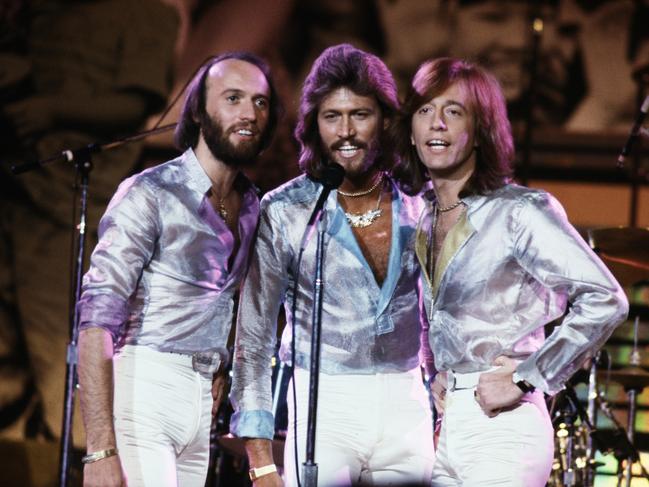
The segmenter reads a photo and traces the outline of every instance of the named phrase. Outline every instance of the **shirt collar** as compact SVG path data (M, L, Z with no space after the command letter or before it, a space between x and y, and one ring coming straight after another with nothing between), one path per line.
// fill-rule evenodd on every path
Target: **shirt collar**
M188 185L194 190L203 195L211 188L212 182L207 174L199 162L192 148L188 148L183 155L184 163L189 177L188 180Z
M212 182L197 158L193 149L190 148L182 155L188 176L188 186L202 195L205 195L212 186ZM259 189L240 171L235 178L235 185L241 185L240 189L244 195L250 193L255 197L259 197Z

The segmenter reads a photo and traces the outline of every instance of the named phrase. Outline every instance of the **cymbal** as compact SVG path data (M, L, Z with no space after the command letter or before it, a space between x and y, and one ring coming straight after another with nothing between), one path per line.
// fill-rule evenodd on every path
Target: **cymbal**
M232 455L241 457L245 457L246 453L244 444L244 440L229 433L228 434L222 435L217 438L217 442L223 449L223 450ZM284 445L285 441L283 438L276 438L272 440L272 450L274 459L274 463L278 466L283 466Z
M649 373L636 365L617 370L611 370L610 373L605 370L600 370L597 374L598 380L605 380L609 379L621 385L626 389L642 390L644 387L649 386Z
M649 229L633 227L614 227L610 228L589 229L587 233L588 243L603 261L623 286L636 284L644 280L649 280Z

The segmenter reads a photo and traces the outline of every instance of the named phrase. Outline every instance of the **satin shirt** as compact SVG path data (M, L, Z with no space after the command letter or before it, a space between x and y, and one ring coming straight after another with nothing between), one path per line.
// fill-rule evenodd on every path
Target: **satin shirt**
M324 244L321 372L327 374L370 374L408 371L419 364L420 337L422 317L419 302L419 270L414 249L416 221L423 208L423 199L405 196L391 180L392 187L392 229L388 267L385 281L379 286L338 203L336 191L332 191L325 203L327 223ZM281 360L290 362L292 284L298 275L296 317L296 367L309 369L310 355L316 235L307 243L298 272L295 267L303 234L322 186L301 175L262 198L257 240L251 256L250 267L242 289L237 319L237 333L233 366L233 384L231 398L236 411L231 420L231 431L240 437L272 438L274 431L271 409L271 358L275 352L277 316L283 302L287 324L283 333L279 352Z
M234 256L234 236L208 200L207 193L212 183L191 149L181 156L125 180L116 192L100 222L98 243L92 255L90 268L83 279L83 293L79 303L80 328L101 327L110 332L118 347L123 344L146 345L159 351L181 353L216 352L222 361L228 360L227 340L233 319L233 294L237 291L247 266L247 260L259 213L259 204L256 190L248 183L243 198L238 225L240 245Z
M619 284L574 228L569 223L559 202L547 192L512 185L508 185L489 194L462 198L467 208L445 239L432 276L429 268L428 250L435 212L433 202L429 202L418 223L417 240L417 255L424 270L424 301L430 324L429 337L436 368L464 373L488 370L496 357L503 355L519 360L517 371L522 378L548 394L556 394L595 349L601 347L614 330L628 315L628 302ZM543 326L559 318L561 322L546 340Z

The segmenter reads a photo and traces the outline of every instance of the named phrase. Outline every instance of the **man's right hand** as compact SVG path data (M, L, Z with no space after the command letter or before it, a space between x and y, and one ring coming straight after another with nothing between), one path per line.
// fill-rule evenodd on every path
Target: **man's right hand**
M438 415L442 415L444 413L445 401L445 396L447 388L447 372L438 372L435 376L434 381L431 386L431 389L433 397L434 405Z
M264 476L260 478L253 482L253 487L284 487L284 484L280 476L276 471L272 473Z
M117 455L84 465L83 487L127 487L127 480L122 468L119 456Z

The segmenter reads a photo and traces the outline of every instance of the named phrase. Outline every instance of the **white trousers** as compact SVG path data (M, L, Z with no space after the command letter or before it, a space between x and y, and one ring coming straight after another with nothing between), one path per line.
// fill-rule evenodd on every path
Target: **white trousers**
M430 405L419 368L404 373L365 375L332 375L320 374L315 447L315 462L318 467L318 486L375 485L429 485L434 455ZM305 453L308 400L309 372L302 369L295 369L295 377L297 392L297 424L299 471L301 476ZM294 413L291 384L288 389L287 398L289 413L289 425L284 453L285 479L287 487L297 485L296 479L293 429Z
M144 346L132 346L126 345L114 358L114 416L117 445L121 461L126 473L129 487L204 487L209 458L209 437L211 421L212 398L211 391L212 379L192 370L192 356L159 352Z
M453 390L453 378L449 373L449 388L446 393L445 406L432 482L433 487L459 486L468 487L540 487L545 486L550 474L554 453L553 430L542 393L538 391L524 396L524 400L516 407L490 418L483 412L474 397L474 392L480 373L470 374L456 374L458 389Z

